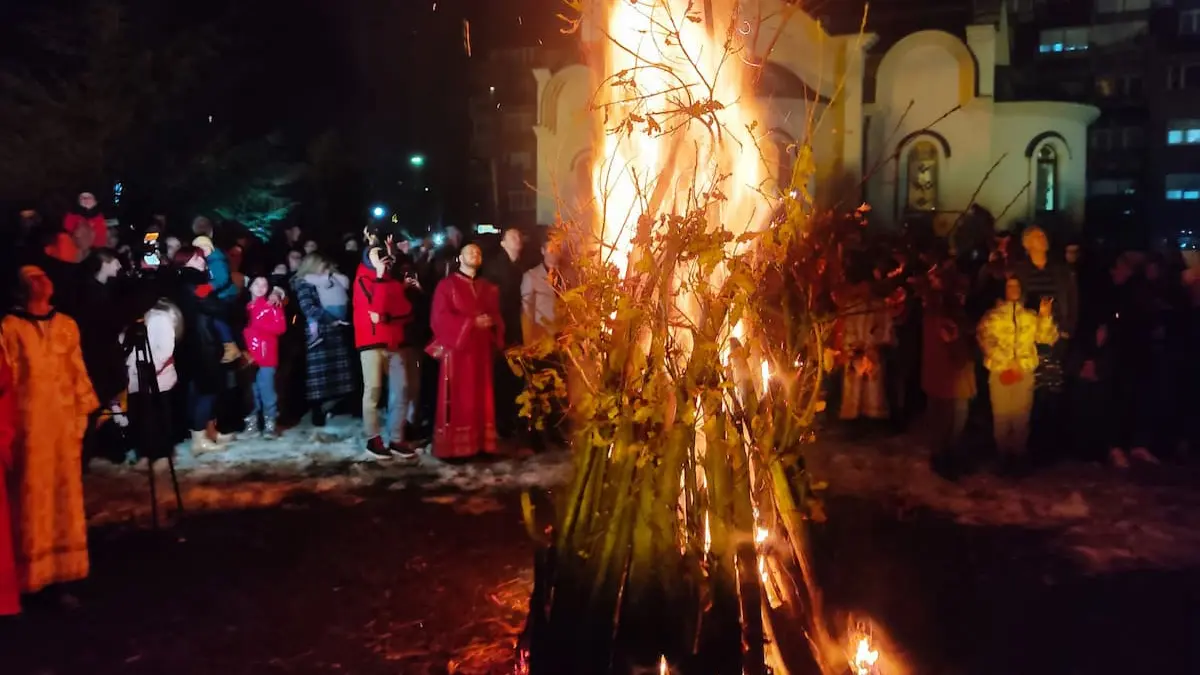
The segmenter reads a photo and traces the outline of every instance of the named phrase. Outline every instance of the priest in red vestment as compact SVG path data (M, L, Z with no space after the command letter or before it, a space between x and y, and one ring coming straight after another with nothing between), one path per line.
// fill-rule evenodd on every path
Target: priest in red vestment
M13 615L20 613L19 597L20 589L16 571L11 509L7 498L13 460L12 446L16 421L16 394L11 370L6 359L0 356L0 616Z
M468 458L478 454L497 452L493 379L493 357L503 344L504 328L499 308L499 294L495 285L477 276L482 262L482 253L477 245L467 245L461 250L459 270L439 283L434 294L431 319L434 338L431 350L441 362L433 452L440 459Z

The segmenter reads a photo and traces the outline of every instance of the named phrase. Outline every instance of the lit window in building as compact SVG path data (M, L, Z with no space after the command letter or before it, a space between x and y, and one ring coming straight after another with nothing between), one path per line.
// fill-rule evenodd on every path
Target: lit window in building
M917 141L907 153L907 181L908 191L906 203L908 211L932 211L937 209L938 167L939 158L936 146L930 141Z
M1038 151L1036 160L1035 207L1038 212L1052 212L1057 210L1058 202L1057 180L1058 176L1058 156L1052 145L1045 145Z
M1173 201L1200 201L1200 174L1168 174L1165 181L1166 185L1166 199Z
M1200 144L1200 119L1184 119L1180 120L1169 120L1167 127L1167 145L1185 145Z
M1089 29L1085 27L1041 31L1038 51L1043 54L1082 51L1089 49Z

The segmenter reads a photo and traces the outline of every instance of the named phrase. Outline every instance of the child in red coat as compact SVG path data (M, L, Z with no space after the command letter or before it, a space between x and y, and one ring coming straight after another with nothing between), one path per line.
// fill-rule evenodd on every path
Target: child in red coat
M6 359L0 357L0 616L13 615L20 613L19 597L20 589L16 573L12 525L13 521L7 494L13 459L12 447L16 417L16 393L13 389L13 378Z
M275 374L279 363L278 340L286 331L285 313L282 305L283 293L279 288L272 290L266 277L256 277L250 287L252 299L247 306L247 323L244 333L247 354L258 367L253 386L254 408L245 421L245 434L258 433L260 413L262 417L262 433L265 438L277 437L276 419L278 412L278 401L275 388Z

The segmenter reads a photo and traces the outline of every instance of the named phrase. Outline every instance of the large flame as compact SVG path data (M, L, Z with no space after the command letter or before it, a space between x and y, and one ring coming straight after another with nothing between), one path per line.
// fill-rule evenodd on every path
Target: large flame
M743 22L739 17L737 0L713 0L703 3L686 0L612 0L605 22L609 39L601 77L609 127L633 118L653 119L660 129L648 132L643 124L636 125L633 133L607 133L592 174L602 239L608 254L623 275L627 272L639 216L689 212L705 194L718 187L728 198L710 218L737 235L748 229L760 229L768 220L767 200L759 190L765 174L753 130L761 114L748 88L747 65L741 44Z

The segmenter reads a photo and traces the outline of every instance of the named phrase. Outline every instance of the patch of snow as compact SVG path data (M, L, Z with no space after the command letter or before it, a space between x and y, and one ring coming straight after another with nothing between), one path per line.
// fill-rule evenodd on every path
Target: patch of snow
M361 501L353 492L384 483L390 491L412 487L468 493L556 486L566 483L571 471L569 454L549 453L526 458L452 465L436 460L425 447L416 461L378 460L367 455L360 420L338 416L319 429L306 424L285 431L279 439L246 438L233 441L221 452L193 455L188 441L177 446L175 461L185 512L271 507L295 495L309 494L349 503ZM147 520L151 511L147 468L93 461L85 478L85 498L91 524ZM174 497L166 467L157 467L156 482L161 515L175 509ZM461 507L469 513L484 513L495 508L489 501L468 501Z
M1014 527L1047 531L1061 550L1092 574L1131 569L1173 569L1200 565L1200 476L1193 467L1148 467L1145 471L1121 472L1097 465L1070 463L1044 469L1025 479L1015 480L980 472L952 483L930 470L928 451L910 438L901 437L870 442L821 441L809 447L805 460L815 479L829 484L829 493L900 503L904 507L929 509L969 526Z

